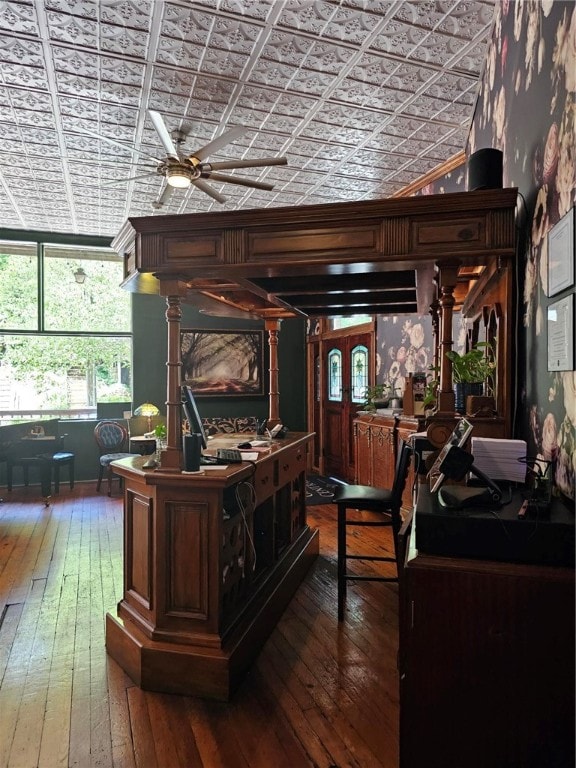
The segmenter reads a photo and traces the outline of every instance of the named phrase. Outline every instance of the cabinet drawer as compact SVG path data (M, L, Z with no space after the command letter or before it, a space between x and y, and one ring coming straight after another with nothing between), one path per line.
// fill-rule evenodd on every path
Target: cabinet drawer
M282 487L296 477L306 469L306 454L305 447L301 446L296 446L291 450L283 454L278 460L278 487Z
M257 466L254 478L254 486L256 498L256 506L263 502L262 501L270 496L274 492L275 488L274 479L276 462L271 461L267 461Z

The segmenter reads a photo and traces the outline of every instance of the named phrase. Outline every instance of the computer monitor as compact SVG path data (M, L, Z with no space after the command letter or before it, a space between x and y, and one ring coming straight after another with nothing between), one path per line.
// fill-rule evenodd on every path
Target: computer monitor
M194 396L191 387L187 385L182 385L182 398L184 411L189 424L190 432L193 433L200 434L202 446L205 450L207 447L207 438L198 410Z
M462 448L473 430L473 426L467 419L463 418L457 422L452 433L444 445L429 472L428 477L431 483L431 492L438 491L445 479L445 474L441 472L440 467L452 446L456 446Z

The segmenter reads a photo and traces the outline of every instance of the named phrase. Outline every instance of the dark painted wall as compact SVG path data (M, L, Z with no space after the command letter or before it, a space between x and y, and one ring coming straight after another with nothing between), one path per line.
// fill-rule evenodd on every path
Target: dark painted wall
M165 316L166 304L164 298L136 293L133 298L133 389L135 406L144 401L155 403L165 414L166 391L167 326ZM304 321L297 319L283 320L280 327L278 348L279 370L280 414L282 421L293 431L304 431L306 427L306 408L305 329ZM268 394L257 397L203 397L198 399L198 405L201 416L211 417L224 416L255 416L261 420L269 415ZM211 317L198 313L192 306L182 305L181 329L194 328L265 330L263 321L241 320ZM264 387L268 393L268 373L267 334L264 330Z

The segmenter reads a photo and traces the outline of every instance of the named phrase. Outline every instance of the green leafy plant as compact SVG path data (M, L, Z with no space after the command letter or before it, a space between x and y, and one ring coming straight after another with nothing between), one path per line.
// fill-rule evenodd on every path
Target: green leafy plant
M392 394L392 387L387 383L382 383L369 387L367 387L365 391L365 397L364 408L367 410L376 410L377 406L377 403L387 404Z
M167 435L167 431L166 426L165 424L158 424L154 429L154 436L159 439L166 439Z
M437 367L430 365L428 371L426 385L424 395L423 405L425 410L431 409L437 405L437 396L439 384L438 374L439 372Z
M487 342L479 342L466 353L460 354L454 350L446 353L446 357L452 362L452 375L454 383L458 384L463 383L484 383L488 395L493 388L493 378L496 365L493 358L493 349L491 344Z

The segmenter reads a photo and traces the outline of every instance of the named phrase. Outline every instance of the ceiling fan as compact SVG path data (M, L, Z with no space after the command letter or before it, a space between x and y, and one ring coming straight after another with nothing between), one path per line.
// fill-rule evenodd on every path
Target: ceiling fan
M272 190L274 185L247 178L222 173L219 171L270 166L287 164L287 158L283 157L248 160L233 160L209 163L204 161L208 156L229 144L248 129L240 125L225 132L188 156L179 149L187 137L183 131L176 130L170 133L161 114L154 110L148 110L149 115L166 153L163 159L151 156L146 153L101 135L92 134L103 140L153 160L158 164L155 170L124 179L105 183L104 187L158 174L166 178L166 184L158 199L152 203L154 208L159 208L166 203L174 189L187 189L191 184L220 203L224 203L227 198L211 186L206 180L229 183L264 190Z

